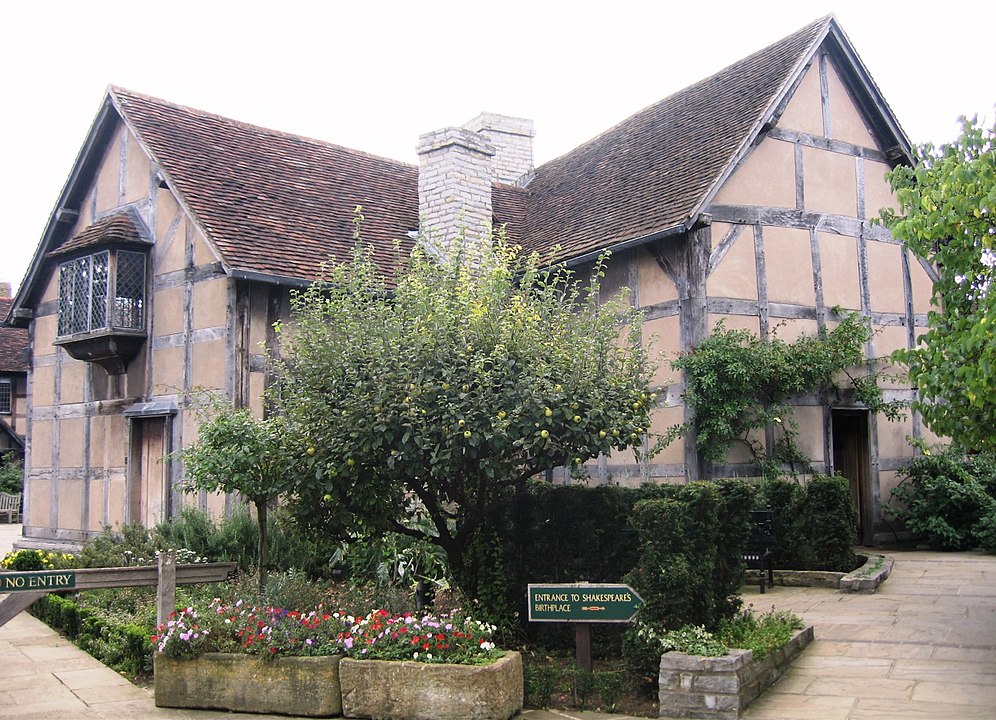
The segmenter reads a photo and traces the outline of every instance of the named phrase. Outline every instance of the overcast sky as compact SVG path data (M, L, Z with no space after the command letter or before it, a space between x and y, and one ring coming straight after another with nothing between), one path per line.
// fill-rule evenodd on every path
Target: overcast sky
M0 280L18 286L109 83L237 119L411 162L419 133L462 123L484 110L534 119L536 164L558 156L646 106L829 13L834 13L912 141L943 143L957 136L957 116L993 113L991 24L958 6L876 0L821 2L690 2L552 2L537 0L362 2L176 0L166 3L109 0L6 2L0 7L3 165L0 175L0 210L7 226L0 239Z

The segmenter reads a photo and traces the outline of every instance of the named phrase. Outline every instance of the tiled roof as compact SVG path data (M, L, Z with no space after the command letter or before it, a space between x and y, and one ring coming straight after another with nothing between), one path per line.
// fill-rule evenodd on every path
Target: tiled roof
M100 219L89 226L55 250L48 253L49 257L63 256L75 251L101 245L147 245L136 227L130 214L126 212L119 212Z
M565 260L671 228L689 219L740 150L797 67L832 20L826 16L790 36L641 111L578 148L538 168L529 187L530 194L522 236L528 249L544 249L559 244Z
M417 167L319 141L268 130L113 87L112 99L160 164L168 180L204 228L231 269L308 281L314 278L330 254L343 259L352 252L354 208L363 206L362 239L374 249L379 266L388 273L397 266L396 242L406 256L412 245L408 232L418 227ZM527 190L497 183L494 187L493 206L496 223L508 225L510 239L542 254L559 245L558 259L570 259L671 228L689 219L740 151L832 18L827 17L630 117L584 145L538 168Z
M213 241L229 267L242 271L305 281L313 280L330 255L343 259L352 255L354 209L363 207L362 239L374 249L375 260L385 272L396 266L395 242L406 255L413 245L407 233L418 228L417 193L417 167L327 143L269 130L173 104L114 87L110 93L128 123L133 126L181 198Z
M29 371L29 338L27 329L0 327L0 373L25 373ZM0 298L0 320L5 318L10 310L13 300L9 298Z

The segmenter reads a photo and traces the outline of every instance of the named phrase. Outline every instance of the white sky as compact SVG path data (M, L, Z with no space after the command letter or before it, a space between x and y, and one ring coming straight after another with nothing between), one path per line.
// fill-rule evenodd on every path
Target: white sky
M958 115L993 115L991 26L975 10L924 2L872 0L733 2L639 2L624 0L596 3L507 0L430 0L343 2L184 0L156 3L133 0L34 0L0 5L0 126L3 142L0 206L6 229L0 238L0 280L19 284L109 83L233 118L411 162L419 133L462 123L484 110L534 119L536 164L556 157L648 105L833 11L913 143L955 139Z

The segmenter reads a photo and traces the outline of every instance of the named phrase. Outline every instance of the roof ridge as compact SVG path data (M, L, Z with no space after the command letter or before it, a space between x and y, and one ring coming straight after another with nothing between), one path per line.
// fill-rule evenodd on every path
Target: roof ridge
M717 70L711 74L679 89L658 100L652 102L627 116L586 141L565 152L559 156L548 161L540 167L553 163L562 158L572 154L590 144L594 144L602 138L609 135L634 118L652 109L663 105L669 101L685 93L691 93L694 89L708 84L718 77L761 56L776 47L788 42L796 37L803 36L822 25L829 25L831 21L837 21L832 13L824 16L789 34Z
M331 148L366 157L399 165L408 168L413 168L418 166L397 159L349 147L310 136L279 130L178 103L111 84L107 88L107 93L119 100L131 97L195 116L219 121L260 133L322 147ZM119 103L127 109L127 102Z

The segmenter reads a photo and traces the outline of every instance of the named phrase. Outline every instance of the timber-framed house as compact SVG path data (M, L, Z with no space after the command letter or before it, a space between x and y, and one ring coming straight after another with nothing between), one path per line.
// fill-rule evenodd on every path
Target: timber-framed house
M717 323L792 340L831 321L829 310L837 305L870 319L876 333L866 349L869 367L896 348L913 346L929 307L932 274L872 219L894 202L884 175L894 165L911 161L909 142L851 44L833 18L828 16L641 111L572 151L537 168L532 165L532 122L485 112L464 125L422 135L417 166L235 121L114 87L109 89L52 215L7 320L30 330L32 348L23 546L69 545L123 521L154 523L191 502L221 513L232 498L182 495L175 490L183 469L167 458L195 438L197 419L186 399L195 388L209 388L259 412L267 375L263 348L274 346L273 322L288 315L290 290L311 283L328 257L348 258L353 242L353 210L363 206L363 234L386 273L416 241L420 223L445 243L464 225L471 240L480 223L504 224L512 241L545 253L558 246L557 260L584 271L603 250L611 251L604 288L628 287L665 359L693 348ZM898 467L913 454L904 438L925 435L915 416L894 423L845 398L833 407L816 396L796 401L801 446L821 472L839 471L850 478L865 541L873 541ZM723 465L706 465L686 438L641 465L622 457L602 457L588 465L591 483L679 482L710 475L756 475L750 456L733 450ZM680 377L664 363L657 380L670 388L658 401L653 425L657 432L687 419ZM890 399L910 398L908 385L887 388Z

